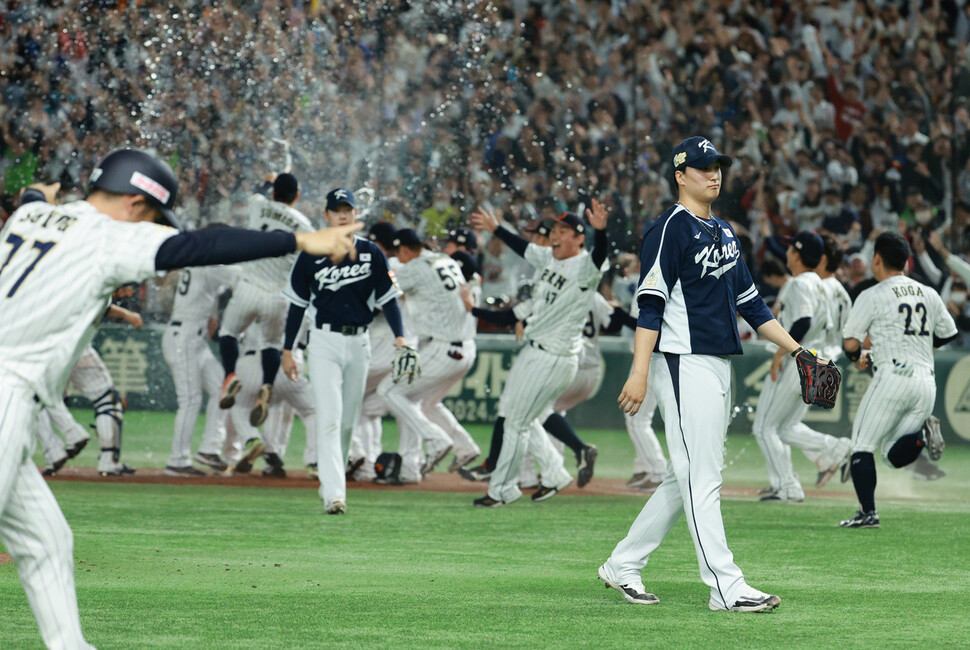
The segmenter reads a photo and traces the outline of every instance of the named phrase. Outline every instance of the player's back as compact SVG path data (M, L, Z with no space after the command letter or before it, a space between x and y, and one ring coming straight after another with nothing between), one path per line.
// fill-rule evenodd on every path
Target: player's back
M583 348L579 363L580 367L599 364L599 331L609 325L614 309L600 293L596 291L592 306L588 313L582 332L583 338Z
M781 310L778 316L779 323L790 332L793 325L803 318L810 318L810 327L800 340L800 344L805 348L820 349L825 343L830 315L827 303L827 293L822 280L814 271L808 271L791 278L785 285L781 305Z
M176 283L174 302L171 317L171 321L194 321L205 320L214 314L216 301L221 289L232 286L236 280L240 271L239 266L189 267L181 270Z
M259 194L254 194L249 201L249 218L248 227L252 230L294 232L310 232L314 229L309 219L296 209L286 204L271 200ZM296 255L295 253L284 257L266 258L242 264L242 279L268 292L280 293L285 287Z
M851 300L846 290L834 275L821 280L825 291L825 303L827 314L825 341L822 347L822 358L836 360L841 357L843 346L842 331L851 309Z
M935 290L902 274L886 279L861 293L852 308L844 333L845 337L858 338L863 331L868 332L872 348L871 352L874 365L879 368L893 367L895 372L932 371L934 367L933 336L944 338L957 331L955 325L940 297Z
M98 211L87 202L80 201L60 206L39 202L27 204L13 214L0 232L0 368L26 380L45 404L53 404L58 399L67 375L77 356L93 335L95 325L104 315L111 292L125 282L141 281L153 275L155 255L161 242L174 234L174 230L148 223L133 224L116 221Z
M418 336L447 341L464 341L467 328L467 314L460 292L460 287L466 283L458 263L446 254L424 250L417 258L399 267L397 271L398 281L405 294L412 327Z

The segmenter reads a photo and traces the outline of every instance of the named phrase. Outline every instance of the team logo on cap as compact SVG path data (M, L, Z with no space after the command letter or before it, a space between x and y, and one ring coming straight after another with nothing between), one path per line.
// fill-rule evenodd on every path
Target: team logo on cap
M686 152L681 152L676 154L673 161L675 167L682 165L686 160L687 155Z
M170 196L170 192L157 182L139 172L134 171L130 179L130 184L146 192L162 204L167 204Z
M348 193L344 190L342 189L338 189L334 194L334 198L337 199L345 199L349 197Z
M711 152L716 153L716 149L712 143L709 140L705 139L698 143L698 147L703 149L704 152L708 152L709 149Z

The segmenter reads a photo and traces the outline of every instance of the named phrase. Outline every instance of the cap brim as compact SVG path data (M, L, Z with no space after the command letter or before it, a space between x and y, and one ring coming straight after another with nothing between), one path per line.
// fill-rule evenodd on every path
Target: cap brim
M328 205L326 209L329 210L335 210L342 205L347 205L352 208L356 208L355 203L345 200L341 200L332 205Z
M164 222L168 225L178 230L182 230L182 226L174 211L168 208L161 207L157 207L161 215Z

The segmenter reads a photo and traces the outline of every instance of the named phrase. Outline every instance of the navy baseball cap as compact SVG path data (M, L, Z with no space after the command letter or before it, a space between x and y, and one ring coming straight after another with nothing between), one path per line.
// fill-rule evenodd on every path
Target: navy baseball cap
M553 225L560 223L570 227L578 233L581 234L585 234L586 228L585 222L576 214L570 212L566 212L553 219Z
M392 246L396 248L403 245L408 246L423 245L423 242L420 236L414 229L409 228L405 228L397 231L392 242Z
M813 232L807 231L800 231L789 239L789 244L798 251L804 264L809 267L814 267L820 262L824 252L824 242L821 236Z
M450 232L449 236L447 240L463 246L472 251L476 251L478 246L477 237L471 229L460 227Z
M368 237L370 240L381 244L384 248L389 249L394 247L393 241L396 235L397 231L396 227L392 224L388 222L380 221L371 226Z
M452 259L456 261L460 267L464 278L468 282L474 275L478 269L477 263L474 257L466 251L457 251L451 255Z
M297 178L291 173L281 173L273 180L273 190L276 196L294 196L299 190L299 183Z
M356 205L353 193L347 189L341 188L337 188L328 193L326 197L326 204L325 209L328 211L336 210L341 204L346 204L355 209Z
M548 237L556 220L550 218L546 218L537 222L532 226L525 228L525 232L532 232L544 237Z
M732 159L724 154L720 154L709 140L700 136L693 136L684 140L673 149L672 160L674 171L681 171L687 167L702 169L706 168L715 162L720 162L722 167L731 167Z

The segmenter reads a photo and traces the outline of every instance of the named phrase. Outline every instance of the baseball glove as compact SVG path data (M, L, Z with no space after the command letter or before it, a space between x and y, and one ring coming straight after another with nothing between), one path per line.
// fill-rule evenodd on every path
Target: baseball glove
M416 350L409 346L401 346L396 349L394 358L392 364L392 379L393 383L397 383L406 376L409 384L421 374L418 354Z
M791 354L795 360L801 386L802 400L807 404L813 404L825 409L830 409L834 407L841 381L841 373L838 367L830 362L820 363L814 351L800 348Z

